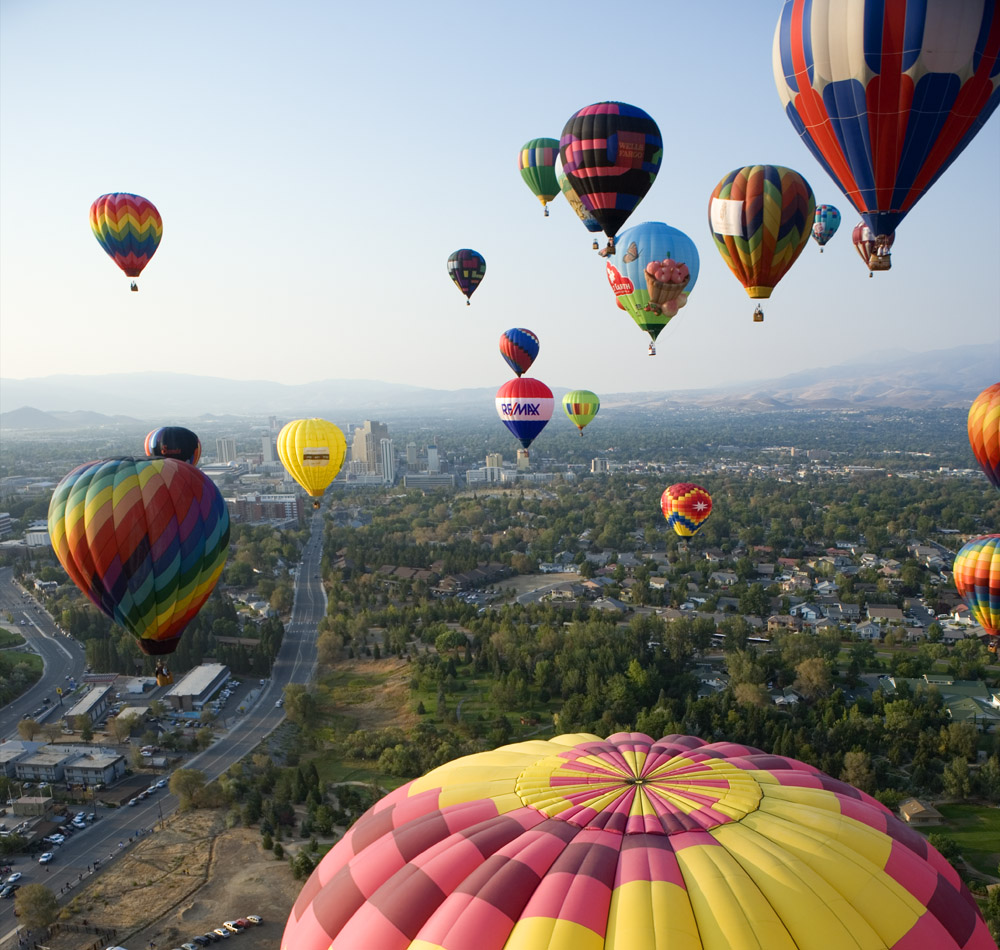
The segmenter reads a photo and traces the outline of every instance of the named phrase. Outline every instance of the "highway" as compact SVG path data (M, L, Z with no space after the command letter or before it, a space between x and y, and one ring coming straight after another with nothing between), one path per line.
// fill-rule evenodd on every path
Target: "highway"
M323 517L317 512L312 518L310 534L296 578L293 608L271 676L260 692L257 702L238 718L230 719L231 727L206 750L181 763L179 767L200 769L209 783L248 754L284 720L284 710L276 705L288 683L309 683L315 674L317 625L326 611L326 597L320 577ZM79 810L96 811L97 821L67 839L61 847L53 848L54 858L49 865L38 865L36 856L15 856L13 869L24 874L19 884L44 883L64 900L94 872L94 862L114 861L144 829L153 829L176 810L179 801L165 788L132 807L112 808L80 806ZM0 713L0 736L17 738L17 725L22 715L38 708L44 695L54 695L55 686L64 684L67 672L79 677L86 665L79 645L59 634L45 612L23 607L22 591L12 581L10 568L0 575L0 609L5 613L14 606L15 625L28 636L31 647L45 660L45 671L38 684ZM0 900L0 949L17 932L12 900ZM18 610L33 617L33 624L20 627Z

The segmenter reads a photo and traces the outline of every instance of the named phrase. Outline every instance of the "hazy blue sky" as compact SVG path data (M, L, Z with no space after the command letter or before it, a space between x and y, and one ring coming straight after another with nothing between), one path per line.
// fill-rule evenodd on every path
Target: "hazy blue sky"
M771 73L771 43L780 5L776 0L528 6L513 3L171 2L126 3L1 0L0 19L0 376L20 378L60 373L99 374L145 368L288 383L333 378L366 378L445 388L500 384L511 375L496 346L507 327L526 326L540 336L541 353L530 373L553 385L606 392L687 388L772 376L887 349L931 350L969 343L996 344L1000 331L1000 123L996 116L898 229L891 272L869 278L849 239L857 215L797 137L782 111ZM629 223L661 219L691 234L701 253L701 275L688 305L661 335L657 358L646 357L646 336L616 307L589 235L560 196L547 220L515 169L518 149L530 137L556 136L575 109L608 98L640 105L656 119L668 144L660 175ZM818 199L841 208L844 225L822 255L812 241L765 306L766 323L751 323L752 304L713 248L707 222L708 195L726 171L754 162L790 165L809 179ZM154 201L164 218L164 238L136 293L91 235L87 210L95 197L109 191L134 191ZM446 273L446 256L458 247L474 247L487 258L487 275L468 308Z

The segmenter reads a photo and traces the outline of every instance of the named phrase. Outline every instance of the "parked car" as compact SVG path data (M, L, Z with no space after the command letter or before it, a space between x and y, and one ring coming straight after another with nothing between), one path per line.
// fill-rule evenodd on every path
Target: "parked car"
M246 920L247 919L251 924L258 925L262 924L263 922L262 918L258 915L252 914L247 916Z
M234 921L235 925L242 929L246 929L251 925L248 919L244 918L239 918Z
M17 884L8 884L0 888L0 898L12 898L19 887Z
M230 931L223 927L215 928L213 932L221 938L229 938L231 935Z

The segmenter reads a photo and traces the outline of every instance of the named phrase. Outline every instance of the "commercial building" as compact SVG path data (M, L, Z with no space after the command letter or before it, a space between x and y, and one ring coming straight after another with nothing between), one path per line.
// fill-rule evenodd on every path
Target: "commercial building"
M413 473L404 476L404 486L410 488L417 488L426 490L438 488L455 487L455 478L454 474L445 474Z
M427 474L432 475L439 474L441 470L438 450L435 444L427 446Z
M380 442L381 466L383 478L386 484L392 485L395 481L395 459L393 443L391 439L383 438Z
M351 448L351 461L364 463L366 472L373 473L381 470L381 451L380 446L381 440L389 438L388 425L376 421L366 420L361 427L354 430Z
M95 685L84 694L62 717L66 728L75 729L77 717L82 716L88 716L93 724L105 719L109 711L113 693L111 685Z
M235 438L228 437L226 438L218 438L216 441L216 457L218 463L223 463L235 462L237 459Z
M207 663L199 666L189 672L169 690L163 699L174 711L191 711L201 708L229 678L230 674L227 665L215 663Z
M266 494L250 492L225 499L232 521L250 524L273 522L298 522L304 520L306 501L302 495L286 494Z

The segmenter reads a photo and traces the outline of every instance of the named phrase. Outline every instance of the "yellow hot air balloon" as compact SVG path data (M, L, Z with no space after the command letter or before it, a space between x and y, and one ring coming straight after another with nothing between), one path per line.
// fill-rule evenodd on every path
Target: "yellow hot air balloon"
M346 454L346 442L343 432L331 422L318 418L295 420L286 424L279 433L277 440L277 450L281 461L288 473L315 499L320 498L329 484L333 481L343 464ZM314 509L319 507L319 500L314 502Z

